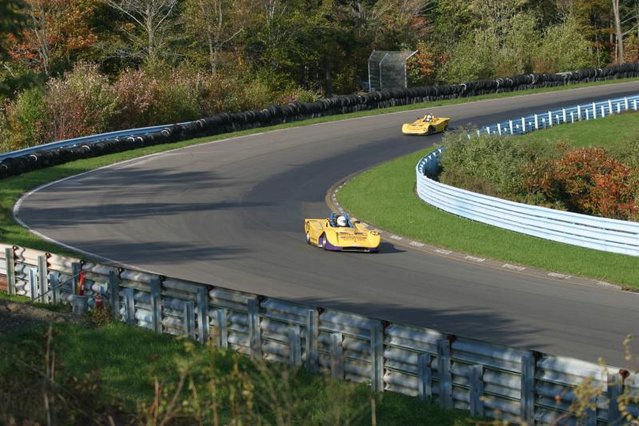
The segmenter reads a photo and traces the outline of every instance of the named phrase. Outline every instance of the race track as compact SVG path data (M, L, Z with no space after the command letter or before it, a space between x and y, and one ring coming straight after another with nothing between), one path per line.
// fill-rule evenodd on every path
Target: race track
M621 343L627 334L639 335L639 295L596 286L575 284L457 261L385 243L379 255L325 252L304 243L303 218L325 216L330 212L324 201L327 188L345 176L383 161L427 147L439 140L439 136L420 138L401 136L401 123L414 120L422 111L412 111L287 129L204 144L123 163L50 185L23 198L17 217L34 230L54 240L97 256L170 276L311 304L351 311L378 318L419 325L482 340L594 361L603 356L608 364L625 366ZM639 81L435 108L436 115L453 117L452 126L469 123L486 124L536 111L639 92Z

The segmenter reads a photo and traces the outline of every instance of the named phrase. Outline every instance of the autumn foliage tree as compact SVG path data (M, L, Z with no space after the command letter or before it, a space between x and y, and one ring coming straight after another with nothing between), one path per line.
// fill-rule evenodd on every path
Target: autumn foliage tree
M27 19L20 38L14 37L10 52L12 58L42 72L47 75L68 69L81 52L90 49L97 41L97 36L91 31L90 20L97 0L25 0L24 14Z

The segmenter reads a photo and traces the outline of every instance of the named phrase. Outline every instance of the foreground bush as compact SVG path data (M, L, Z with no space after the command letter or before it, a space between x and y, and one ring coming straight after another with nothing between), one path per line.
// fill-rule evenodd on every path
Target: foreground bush
M370 425L373 420L385 425L426 424L437 425L463 425L465 416L416 399L393 393L371 394L369 386L330 379L324 375L314 375L280 364L266 364L232 351L224 351L165 335L158 335L147 330L110 322L107 316L92 314L85 326L67 324L32 328L10 335L0 335L0 424L134 424L157 425L162 424L261 425Z

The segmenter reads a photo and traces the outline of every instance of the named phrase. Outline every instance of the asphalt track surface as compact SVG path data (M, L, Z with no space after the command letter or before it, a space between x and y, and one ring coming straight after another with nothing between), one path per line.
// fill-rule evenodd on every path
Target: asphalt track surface
M428 147L439 140L439 136L421 138L401 136L400 124L413 120L424 111L411 111L274 131L209 143L126 162L49 185L25 196L16 216L33 230L53 240L112 261L179 278L426 327L491 342L594 361L602 356L608 364L626 366L621 345L626 334L639 335L639 295L593 285L577 284L452 260L384 242L380 254L328 253L304 243L303 222L305 217L324 217L330 212L325 202L326 190L339 179L385 160ZM486 124L552 108L639 92L639 81L434 108L434 114L453 117L451 125Z

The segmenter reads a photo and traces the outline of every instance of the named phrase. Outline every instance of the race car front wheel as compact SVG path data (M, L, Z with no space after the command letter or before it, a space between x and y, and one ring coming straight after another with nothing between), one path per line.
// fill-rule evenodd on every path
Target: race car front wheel
M327 242L325 234L322 234L319 239L318 242L318 247L323 248L325 248Z
M310 237L310 233L308 232L306 232L306 242L309 244L311 244Z

